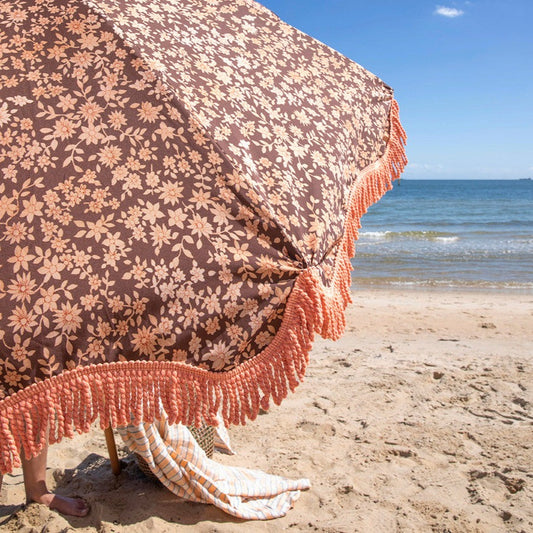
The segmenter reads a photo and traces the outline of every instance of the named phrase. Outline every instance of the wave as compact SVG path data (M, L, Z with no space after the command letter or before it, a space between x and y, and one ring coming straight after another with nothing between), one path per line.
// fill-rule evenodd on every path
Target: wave
M422 240L427 241L449 243L459 241L459 236L452 233L433 231L405 231L401 232L385 231L366 231L359 233L359 239L377 240L375 241L383 240L387 241L404 239L411 240Z

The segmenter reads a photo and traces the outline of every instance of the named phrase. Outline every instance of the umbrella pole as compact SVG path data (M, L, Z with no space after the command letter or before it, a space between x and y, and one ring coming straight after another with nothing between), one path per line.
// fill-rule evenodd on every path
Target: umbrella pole
M111 427L107 427L104 432L109 455L111 464L111 468L114 475L118 476L121 471L121 467L117 452L113 431Z

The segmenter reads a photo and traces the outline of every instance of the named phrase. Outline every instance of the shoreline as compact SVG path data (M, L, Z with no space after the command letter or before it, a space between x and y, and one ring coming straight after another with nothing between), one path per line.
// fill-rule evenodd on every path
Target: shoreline
M533 282L530 288L521 286L517 287L496 284L492 285L474 284L455 285L433 284L431 282L426 284L419 284L407 282L389 283L372 282L360 281L362 279L352 278L351 292L355 293L360 290L373 290L397 292L408 291L418 292L467 293L483 294L487 296L495 294L503 294L529 296L533 296Z

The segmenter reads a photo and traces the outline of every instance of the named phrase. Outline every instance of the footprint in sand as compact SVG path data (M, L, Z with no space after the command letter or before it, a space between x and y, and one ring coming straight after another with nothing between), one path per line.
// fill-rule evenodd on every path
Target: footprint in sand
M505 522L509 521L512 517L511 513L503 508L508 505L510 495L513 495L523 490L526 484L525 480L518 478L508 476L499 471L489 472L481 470L473 470L468 473L469 481L467 488L472 503L489 505L495 509L500 509L499 516Z
M306 421L300 421L296 426L297 428L309 433L312 433L318 437L323 436L336 436L336 428L331 424L317 424L312 422Z

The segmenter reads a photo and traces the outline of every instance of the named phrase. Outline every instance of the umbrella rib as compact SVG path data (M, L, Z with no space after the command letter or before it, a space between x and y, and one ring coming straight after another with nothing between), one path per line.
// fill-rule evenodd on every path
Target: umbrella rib
M244 171L239 163L216 139L211 127L205 124L192 106L188 106L180 99L174 86L167 79L163 71L150 66L150 68L171 97L173 103L185 117L190 118L204 130L213 146L217 148L219 154L230 168L238 172L240 176L245 178L247 184L257 194L261 196L263 209L266 207L270 224L279 232L282 242L288 247L287 252L292 259L298 262L302 270L308 266L303 255L299 252L293 238L282 225L278 223L270 204L268 197L254 187L254 182L260 182L260 176L252 170L249 175ZM119 36L122 41L127 44L137 57L147 64L150 65L150 61L145 60L145 55L141 47L137 42L124 39L122 29L107 17L104 10L91 0L82 0L89 10L101 19L103 24ZM253 211L257 207L237 191L235 187L226 181L227 185L239 199L244 201Z

